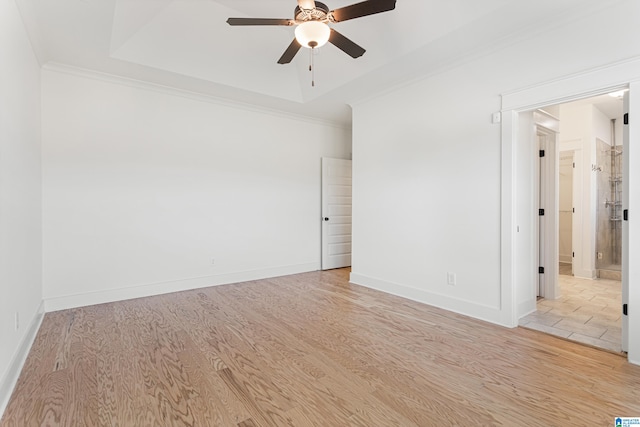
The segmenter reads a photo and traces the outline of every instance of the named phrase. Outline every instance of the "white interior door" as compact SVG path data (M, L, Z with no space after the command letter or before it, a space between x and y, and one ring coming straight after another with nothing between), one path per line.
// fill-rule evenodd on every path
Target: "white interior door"
M351 160L327 158L322 158L322 257L321 266L323 270L351 266L352 216L352 164Z

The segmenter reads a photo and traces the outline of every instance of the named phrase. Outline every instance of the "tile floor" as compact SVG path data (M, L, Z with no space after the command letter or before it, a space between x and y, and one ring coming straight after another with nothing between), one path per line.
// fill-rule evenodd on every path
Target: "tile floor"
M571 276L572 274L572 266L571 264L563 263L559 263L559 274L562 275L567 275Z
M621 352L621 282L616 280L601 279L591 280L578 278L568 275L559 275L559 284L561 297L555 300L540 299L537 303L537 311L520 319L520 326L540 331L616 352Z

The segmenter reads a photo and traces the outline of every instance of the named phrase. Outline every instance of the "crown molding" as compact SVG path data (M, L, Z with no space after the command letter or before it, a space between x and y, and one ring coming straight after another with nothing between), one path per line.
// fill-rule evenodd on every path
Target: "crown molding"
M66 74L78 77L145 90L207 103L240 110L267 114L278 117L297 120L323 126L327 126L350 131L350 127L333 121L320 119L310 116L273 108L266 107L207 94L196 92L175 87L93 70L78 67L66 64L51 61L41 66L43 70Z

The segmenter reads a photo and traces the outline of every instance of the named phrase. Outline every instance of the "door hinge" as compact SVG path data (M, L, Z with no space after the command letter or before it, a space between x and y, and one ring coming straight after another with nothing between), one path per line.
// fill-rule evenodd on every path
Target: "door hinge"
M545 214L545 210L543 209L539 209L538 213L540 217L541 216L544 216Z
M623 315L628 315L628 304L624 303L626 304L623 304L622 309Z
M575 257L575 252L572 252L572 257Z
M575 208L572 208L572 213L575 213Z
M623 212L623 219L626 221L628 221L628 209L624 209Z
M539 150L539 157L545 157L545 150Z
M628 125L629 124L629 120L628 113L625 113L623 117L623 121L624 125Z
M538 269L538 273L540 274L544 274L544 267L542 266L541 265Z
M573 162L572 165L573 168L575 168L575 162Z

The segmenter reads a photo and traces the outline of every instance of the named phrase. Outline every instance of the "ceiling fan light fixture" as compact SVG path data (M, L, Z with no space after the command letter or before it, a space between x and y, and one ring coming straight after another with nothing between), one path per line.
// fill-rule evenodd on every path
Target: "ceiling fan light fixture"
M318 21L307 21L297 26L295 30L295 38L301 46L308 48L318 48L326 44L329 39L331 30L326 23Z

